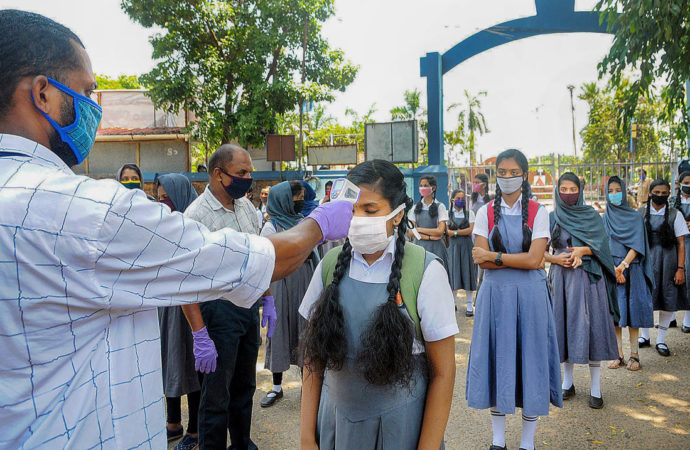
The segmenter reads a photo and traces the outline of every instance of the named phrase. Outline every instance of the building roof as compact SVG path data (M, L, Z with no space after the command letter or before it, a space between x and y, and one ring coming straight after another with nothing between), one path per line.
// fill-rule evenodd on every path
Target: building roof
M117 127L113 127L109 128L102 128L98 130L97 136L124 136L135 135L139 136L144 135L159 135L180 134L184 134L184 127L156 127L140 128L128 129Z

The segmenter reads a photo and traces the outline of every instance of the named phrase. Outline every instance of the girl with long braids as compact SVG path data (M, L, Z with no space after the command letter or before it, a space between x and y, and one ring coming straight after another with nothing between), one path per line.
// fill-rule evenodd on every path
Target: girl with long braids
M472 203L471 210L476 214L481 206L489 202L491 199L488 188L489 186L489 179L486 173L478 173L474 178L473 182L471 199Z
M421 177L419 184L420 200L409 214L409 219L414 225L421 238L417 238L410 229L410 236L414 238L414 243L424 248L428 251L436 255L442 262L447 271L448 269L448 257L447 250L443 241L446 230L446 223L448 220L448 212L444 204L436 200L437 185L437 181L434 176L426 175Z
M520 448L533 450L537 416L549 414L549 405L562 406L558 349L550 293L543 262L549 236L548 211L536 202L529 200L528 161L520 151L511 149L499 154L496 161L497 187L495 200L480 208L476 217L473 233L475 237L474 262L484 269L484 279L478 293L466 383L466 398L470 407L481 409L490 408L493 436L492 450L505 449L505 414L514 414L516 408L522 408L522 436Z
M617 344L614 323L620 321L616 289L616 273L607 235L600 215L590 206L584 204L584 195L580 179L571 172L566 172L559 178L554 194L555 207L550 216L550 220L553 254L546 253L545 258L551 265L549 275L554 297L553 305L561 360L564 364L564 372L562 385L563 399L572 398L575 394L573 375L575 364L589 364L590 378L590 389L589 406L595 409L603 408L603 400L600 383L601 369L600 364L601 360L615 360L618 356Z
M617 281L617 296L620 318L615 327L619 356L608 365L609 369L615 369L625 364L623 353L622 328L629 327L631 351L627 369L635 372L641 368L638 347L638 328L653 326L653 309L651 299L651 292L653 288L653 272L648 243L646 228L642 217L628 205L625 181L614 175L607 182L607 205L603 220L615 266Z
M679 184L674 203L674 207L682 213L687 225L690 229L690 172L686 171L679 174L678 181ZM690 266L690 234L685 236L685 252L686 282L686 297L690 302L690 277L687 276L688 269ZM681 328L682 333L690 333L690 310L686 310Z
M465 290L466 298L466 316L470 318L474 314L473 307L474 292L477 288L477 270L472 258L472 249L473 245L472 236L475 219L475 213L467 208L465 192L457 188L451 195L449 211L448 234L450 241L448 250L449 258L449 270L451 287L457 300L457 294L460 289Z
M389 161L375 160L361 163L350 171L348 179L361 189L347 240L342 247L331 250L318 266L299 311L307 320L302 338L304 366L300 433L301 449L392 449L443 448L443 438L452 400L455 373L454 336L458 331L454 310L454 303L446 272L436 256L413 244L406 243L407 213L414 203L406 194L406 187L402 173Z
M659 318L656 345L656 349L659 354L666 357L670 355L670 351L665 341L666 333L676 311L688 309L688 302L685 285L685 238L689 233L687 224L683 216L679 211L668 204L670 185L666 180L658 179L651 183L649 201L646 206L637 210L644 215L649 238L650 256L654 269L654 278L655 284L652 296L654 310L659 312ZM649 328L640 328L639 347L650 347Z

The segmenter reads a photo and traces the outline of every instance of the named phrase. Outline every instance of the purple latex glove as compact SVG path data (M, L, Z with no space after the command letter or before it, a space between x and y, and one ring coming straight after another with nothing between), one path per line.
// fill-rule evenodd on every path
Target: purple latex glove
M267 338L271 338L273 334L277 321L277 313L275 307L274 300L274 296L263 296L262 299L262 303L263 309L261 326L265 328L268 324L267 333Z
M306 219L312 219L317 222L323 234L323 238L320 243L329 240L338 240L347 237L350 225L353 215L353 205L348 201L340 200L338 201L330 201L319 206L308 215Z
M217 352L214 343L211 338L210 338L206 326L197 331L192 333L194 342L193 349L195 360L195 370L207 374L215 371L217 364Z

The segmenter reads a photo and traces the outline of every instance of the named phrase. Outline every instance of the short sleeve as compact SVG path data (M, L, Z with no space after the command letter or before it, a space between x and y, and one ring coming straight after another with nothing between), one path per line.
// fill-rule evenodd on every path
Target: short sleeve
M475 216L475 220L474 224L473 233L474 236L480 236L484 237L488 239L489 235L488 222L488 206L489 205L485 204L478 210Z
M310 283L301 303L298 311L301 316L309 321L312 306L315 304L321 295L324 288L323 286L322 273L322 264L320 261L315 270Z
M271 221L267 221L264 225L261 231L260 235L263 237L267 237L269 236L277 233L277 231L275 227Z
M550 232L550 228L549 213L543 205L540 205L533 225L532 236L532 240L543 238L550 240L551 233Z
M409 210L408 215L408 219L413 222L416 222L415 209L416 205L412 205L414 206Z
M679 210L676 215L674 223L674 227L675 237L679 237L684 236L690 234L686 221L685 221L682 213Z
M448 211L446 207L443 203L437 202L438 204L438 221L441 222L445 222L449 221L449 216Z
M435 260L427 266L420 285L417 302L417 308L420 319L420 324L424 340L428 342L438 341L457 334L459 331L456 319L454 297L450 287L447 272L439 261Z
M469 210L469 223L475 223L476 217L476 216L474 212L475 211Z

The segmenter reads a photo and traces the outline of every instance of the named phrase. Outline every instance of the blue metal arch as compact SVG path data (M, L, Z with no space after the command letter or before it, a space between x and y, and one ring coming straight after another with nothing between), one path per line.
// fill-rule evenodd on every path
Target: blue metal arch
M437 52L428 53L420 59L420 75L427 78L428 136L429 165L444 165L443 145L444 141L443 120L443 75L468 59L480 53L507 43L538 35L562 33L612 33L605 22L600 21L599 12L575 12L574 7L574 0L535 0L537 15L505 22L481 31L460 42L442 55Z

